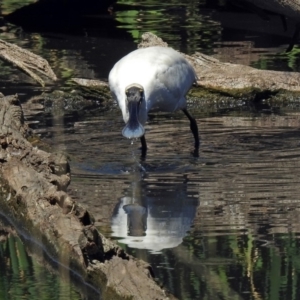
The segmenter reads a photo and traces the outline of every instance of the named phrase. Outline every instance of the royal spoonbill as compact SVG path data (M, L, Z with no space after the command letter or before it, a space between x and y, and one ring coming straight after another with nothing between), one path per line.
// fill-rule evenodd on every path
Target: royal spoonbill
M198 127L196 121L187 110L186 95L197 77L193 68L185 58L179 53L171 48L167 47L154 46L152 47L138 49L125 56L116 63L109 74L109 85L113 97L117 102L122 112L123 118L126 125L122 131L123 136L127 138L140 138L142 147L142 153L146 153L147 147L144 126L146 122L148 113L157 111L172 112L181 109L188 118L190 122L190 128L193 134L195 142L195 148L198 152L199 144Z

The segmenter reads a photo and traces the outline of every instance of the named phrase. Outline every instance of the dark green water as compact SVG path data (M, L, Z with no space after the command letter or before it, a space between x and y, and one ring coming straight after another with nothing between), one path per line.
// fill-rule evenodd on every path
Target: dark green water
M76 292L75 286L69 282L63 282L60 277L47 271L40 262L36 261L29 256L24 248L20 239L9 236L6 241L1 241L0 245L1 263L0 290L0 298L3 299L82 299L78 292Z

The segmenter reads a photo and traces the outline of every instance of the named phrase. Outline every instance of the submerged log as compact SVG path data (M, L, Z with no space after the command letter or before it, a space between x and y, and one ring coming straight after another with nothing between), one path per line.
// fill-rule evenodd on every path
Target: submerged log
M55 81L57 78L47 61L41 57L29 51L18 46L4 41L0 39L0 57L12 63L25 72L40 84L44 87L45 83L44 80L35 72L37 72Z
M42 244L52 258L65 267L79 274L88 283L98 289L102 299L120 299L128 297L132 299L174 299L171 295L167 295L165 291L157 285L154 279L152 269L150 265L127 254L119 247L111 241L105 238L93 225L93 218L89 211L74 201L67 192L67 188L70 181L70 168L65 156L59 153L54 154L48 153L32 145L28 140L30 133L24 122L22 109L17 96L0 96L0 200L2 212L22 228L22 232L36 240L38 244Z

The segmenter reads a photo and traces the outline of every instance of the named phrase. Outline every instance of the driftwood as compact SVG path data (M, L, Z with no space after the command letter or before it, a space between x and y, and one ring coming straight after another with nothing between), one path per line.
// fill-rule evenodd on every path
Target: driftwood
M230 95L237 95L242 96L249 93L255 94L260 93L274 93L282 90L296 92L300 92L300 73L292 72L284 72L260 70L247 66L228 63L223 63L216 59L200 53L196 53L192 56L184 55L187 60L192 64L196 71L198 78L197 84L206 89L210 89L216 92L224 93ZM152 33L144 33L142 36L142 41L138 46L139 48L157 45L167 47L166 43Z
M125 253L122 249L99 233L93 225L93 218L88 210L76 203L66 191L70 180L70 169L66 158L61 154L51 154L32 146L26 138L30 134L24 122L22 109L17 96L6 96L0 95L0 195L1 211L21 226L26 235L31 236L46 249L50 256L60 264L78 274L88 283L98 289L102 299L120 299L127 297L134 299L174 299L171 295L167 296L164 290L159 287L153 278L152 268L148 264Z
M247 3L245 4L250 3L262 9L289 17L294 19L298 21L299 23L300 11L300 1L298 0L238 0L237 2L242 4Z
M260 95L267 97L275 94L279 92L287 92L300 93L300 73L294 72L280 72L276 71L260 70L247 66L228 63L223 63L216 59L198 52L193 55L189 55L183 54L187 60L191 63L196 71L198 78L197 84L200 89L205 91L209 99L209 94L217 95L216 94L234 97L245 97L252 99ZM160 38L153 34L148 32L143 34L138 48L154 46L159 46L168 47L167 43ZM92 89L107 89L107 83L99 81L82 79L76 78L72 80L77 84L84 87L88 87ZM194 88L195 93L197 96L197 88Z
M0 57L12 63L25 72L40 84L45 87L45 82L40 76L35 73L38 72L47 77L55 81L57 78L47 61L39 56L31 52L16 45L0 40Z

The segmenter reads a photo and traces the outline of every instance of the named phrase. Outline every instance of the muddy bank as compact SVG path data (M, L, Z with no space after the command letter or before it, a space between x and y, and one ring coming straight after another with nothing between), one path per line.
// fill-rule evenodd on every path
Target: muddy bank
M23 112L17 96L5 96L1 95L0 118L0 161L1 183L1 195L0 199L2 210L8 217L16 222L28 236L33 236L47 251L52 258L69 269L79 274L84 280L98 289L103 299L122 299L126 297L133 299L174 299L155 283L152 269L150 265L127 254L118 246L103 236L93 225L93 218L89 211L78 203L66 192L71 177L69 165L64 155L60 153L48 153L32 145L28 140L31 134L24 121Z

